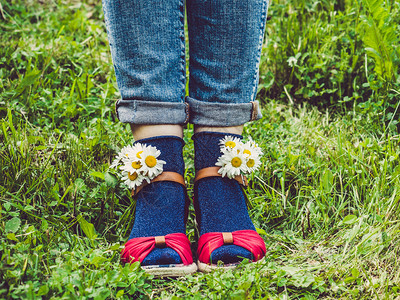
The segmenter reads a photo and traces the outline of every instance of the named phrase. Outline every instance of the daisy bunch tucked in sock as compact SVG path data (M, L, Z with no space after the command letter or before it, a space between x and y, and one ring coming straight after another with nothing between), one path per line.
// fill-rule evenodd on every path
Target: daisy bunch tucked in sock
M134 189L142 184L145 179L148 183L163 172L163 166L166 162L157 158L160 156L161 152L155 147L139 143L136 143L132 146L127 146L123 148L111 165L110 168L119 169L122 171L122 180L129 188Z
M245 196L239 183L232 178L238 175L244 175L249 173L260 164L261 149L251 140L245 143L241 142L243 136L216 132L198 132L191 138L194 140L195 152L195 166L196 172L206 168L220 166L219 172L223 177L216 176L199 179L194 186L194 201L196 216L201 236L208 233L219 232L232 232L244 230L248 230L255 231L255 228L249 216L246 204ZM254 259L252 253L248 250L237 245L223 245L210 253L210 262L215 265L219 260L226 264L241 262L242 258Z
M227 135L222 139L220 141L220 150L222 154L218 159L215 165L221 167L218 172L223 176L221 177L227 177L231 179L239 175L249 175L253 172L258 169L261 164L261 160L262 152L261 148L253 141L251 139L247 142L243 143L239 138Z
M162 181L145 185L135 197L136 201L136 207L134 224L130 235L128 241L135 238L164 236L174 233L186 233L185 224L186 213L188 204L185 187L178 183L169 181ZM113 162L111 166L122 171L122 179L129 188L135 189L143 183L150 183L152 179L164 172L173 172L178 173L183 176L184 172L184 162L182 154L184 142L181 138L173 136L160 136L143 139L135 142L133 146L124 147ZM141 262L141 266L158 265L171 265L182 264L182 259L176 251L168 247L163 248L154 248Z

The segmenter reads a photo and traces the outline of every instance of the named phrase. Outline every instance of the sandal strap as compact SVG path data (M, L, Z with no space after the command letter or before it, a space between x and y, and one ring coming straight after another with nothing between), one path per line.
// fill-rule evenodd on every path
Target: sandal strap
M176 251L179 255L184 265L188 265L193 263L193 260L191 250L191 244L187 237L184 233L172 233L164 236L142 237L132 239L127 242L121 254L121 258L124 263L131 263L135 261L139 261L142 262L145 257L155 248L160 248L167 247L172 249Z
M151 183L156 182L166 181L175 182L180 184L185 187L186 187L185 181L183 176L180 174L176 172L165 171L163 172L148 183L146 181L141 185L132 190L132 196L134 196L138 194L141 190L143 188Z
M198 171L196 174L194 182L196 182L201 179L208 177L222 177L222 175L217 171L221 168L217 166L214 167L210 167L204 168ZM233 178L234 179L240 184L244 186L247 186L248 184L246 176L238 175Z
M257 232L253 230L240 230L227 233L229 232L210 232L202 235L198 242L198 246L197 253L199 261L205 263L210 264L210 257L213 251L218 248L224 245L236 245L242 247L246 249L252 253L254 262L259 260L264 257L266 253L266 249L265 242Z

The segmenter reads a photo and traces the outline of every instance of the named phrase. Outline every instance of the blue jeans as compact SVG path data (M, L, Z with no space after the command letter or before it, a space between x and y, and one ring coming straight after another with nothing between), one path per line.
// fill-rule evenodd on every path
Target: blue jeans
M232 126L241 125L249 121L261 118L258 103L255 99L258 81L258 71L268 5L268 0L186 0L189 40L189 96L185 97L186 78L184 21L185 9L184 0L103 0L103 8L116 77L122 99L115 104L119 121L137 124L183 124L189 121L194 124L208 126Z

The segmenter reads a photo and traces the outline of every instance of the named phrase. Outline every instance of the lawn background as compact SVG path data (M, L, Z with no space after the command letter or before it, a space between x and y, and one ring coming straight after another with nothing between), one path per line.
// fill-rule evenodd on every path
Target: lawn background
M399 123L400 75L400 5L398 1L335 1L281 0L271 3L261 62L258 98L262 104L264 119L245 125L245 135L257 140L265 152L262 169L251 178L247 192L251 217L267 245L266 262L256 266L244 263L234 271L218 271L208 274L198 274L172 280L155 278L144 273L137 264L122 266L118 257L132 226L135 202L107 167L121 147L132 143L128 125L117 122L113 104L119 97L108 46L100 1L0 0L0 299L119 299L146 298L277 299L394 299L400 296L400 208ZM186 178L190 197L194 178L192 130L190 125L185 131ZM195 248L195 227L192 208L186 231Z

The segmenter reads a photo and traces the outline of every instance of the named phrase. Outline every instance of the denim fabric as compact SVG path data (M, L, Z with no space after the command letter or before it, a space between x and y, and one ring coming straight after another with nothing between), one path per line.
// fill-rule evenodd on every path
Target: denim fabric
M190 118L190 122L197 125L212 126L220 126L224 127L241 125L249 121L257 120L262 117L261 111L259 107L258 100L250 103L234 103L230 104L214 102L209 102L199 101L187 96L186 100L189 104ZM208 117L212 115L212 118Z
M184 104L186 83L185 72L184 0L103 0L103 8L116 77L122 100L117 101L116 108L120 121L136 124L183 124L188 118L188 112ZM243 124L250 120L261 118L261 113L254 114L251 102L255 100L258 81L258 71L267 11L268 0L186 0L189 35L189 96L186 100L190 107L190 122L198 125L221 126L230 126Z
M123 100L161 102L169 102L185 113L183 105L185 90L185 51L184 28L184 0L103 0L103 8L108 35L118 86ZM147 107L135 106L139 109L134 113L134 105L130 106L132 110L132 116L124 111L118 113L122 121L135 123L136 117L145 112L150 122L155 121L169 110L161 109L163 113L152 113L158 104L154 107ZM123 102L117 105L117 112L120 106L129 107Z
M129 239L139 237L162 236L171 233L186 233L185 222L187 208L186 193L185 188L179 184L174 182L155 182L146 186L138 193L137 198L135 217L134 224ZM139 140L137 142L156 147L161 152L159 159L167 161L162 170L176 172L182 175L184 174L184 163L182 155L182 149L184 145L184 141L180 138L172 136L161 136ZM176 251L170 248L156 248L142 261L142 265L158 265L177 264L182 263L180 256Z

